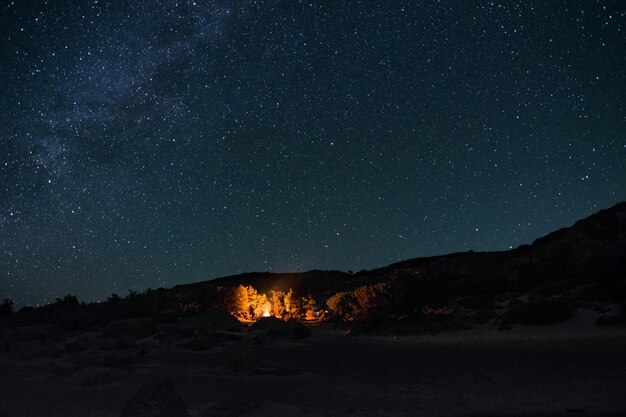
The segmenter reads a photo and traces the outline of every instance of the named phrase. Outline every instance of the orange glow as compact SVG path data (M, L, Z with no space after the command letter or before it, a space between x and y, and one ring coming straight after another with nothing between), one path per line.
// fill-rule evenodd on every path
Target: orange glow
M228 290L224 297L224 301L230 313L240 320L245 322L254 321L262 317L275 317L284 320L294 319L299 320L317 320L319 317L315 300L310 295L302 297L296 296L292 289L286 292L274 290L270 291L269 296L258 292L254 287L241 285Z
M271 304L269 301L265 303L263 307L263 317L270 317L271 315Z

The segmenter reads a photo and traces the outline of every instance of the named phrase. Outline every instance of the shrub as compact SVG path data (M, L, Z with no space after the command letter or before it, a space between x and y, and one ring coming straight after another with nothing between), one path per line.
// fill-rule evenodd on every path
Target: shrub
M9 299L4 299L4 300L0 306L0 317L11 314L13 310L14 301Z
M379 312L389 306L391 301L390 284L381 282L373 284L359 287L349 292L339 292L329 298L326 303L331 314L342 318L347 321L362 320L375 312Z
M339 317L343 318L347 320L351 320L352 316L352 312L355 302L354 298L350 292L339 292L328 298L326 302L328 309L333 316Z
M54 305L59 306L78 306L79 302L77 296L72 294L68 294L61 298L56 298L54 304Z

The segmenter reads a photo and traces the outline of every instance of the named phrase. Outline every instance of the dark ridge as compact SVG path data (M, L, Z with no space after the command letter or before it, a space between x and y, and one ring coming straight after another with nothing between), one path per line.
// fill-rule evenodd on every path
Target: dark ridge
M560 229L537 239L530 245L523 245L512 250L496 252L462 252L436 256L410 259L372 270L351 274L339 271L325 271L315 270L297 273L254 272L218 278L213 280L177 286L170 290L179 293L193 292L207 286L252 285L262 291L273 289L285 290L289 288L302 292L324 293L352 289L358 286L402 276L411 276L426 280L433 280L451 295L473 293L499 293L509 291L528 291L559 282L567 287L592 282L601 282L622 297L626 290L626 201L576 222L573 226Z

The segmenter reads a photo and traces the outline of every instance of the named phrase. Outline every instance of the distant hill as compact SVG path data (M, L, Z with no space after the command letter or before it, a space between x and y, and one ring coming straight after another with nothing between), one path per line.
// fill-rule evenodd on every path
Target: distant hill
M478 293L524 292L531 291L556 292L591 282L603 283L612 293L623 297L626 293L626 201L576 222L573 226L560 229L536 240L530 245L524 245L512 250L497 252L466 252L437 256L411 259L373 270L351 274L339 271L325 271L315 270L299 273L282 273L256 272L224 277L197 283L177 286L168 291L181 295L202 291L205 287L243 285L251 285L263 292L273 289L285 290L289 288L305 293L328 294L342 290L347 290L370 283L382 281L399 276L411 276L421 279L436 282L439 287L451 295Z

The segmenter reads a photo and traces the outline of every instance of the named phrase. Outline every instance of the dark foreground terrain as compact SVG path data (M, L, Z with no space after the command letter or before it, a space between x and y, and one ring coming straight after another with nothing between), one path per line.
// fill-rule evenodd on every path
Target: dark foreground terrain
M163 331L135 341L115 339L99 333L68 334L61 340L23 342L20 349L0 357L0 417L73 416L204 416L477 416L593 416L626 415L626 327L597 327L594 323L599 313L580 308L572 319L557 325L537 327L518 325L507 331L491 329L486 325L469 330L417 336L347 336L340 326L325 324L312 329L311 336L300 340L284 337L272 337L264 330L243 332L239 334L217 333L212 347L195 350L189 347L193 337L167 335Z

